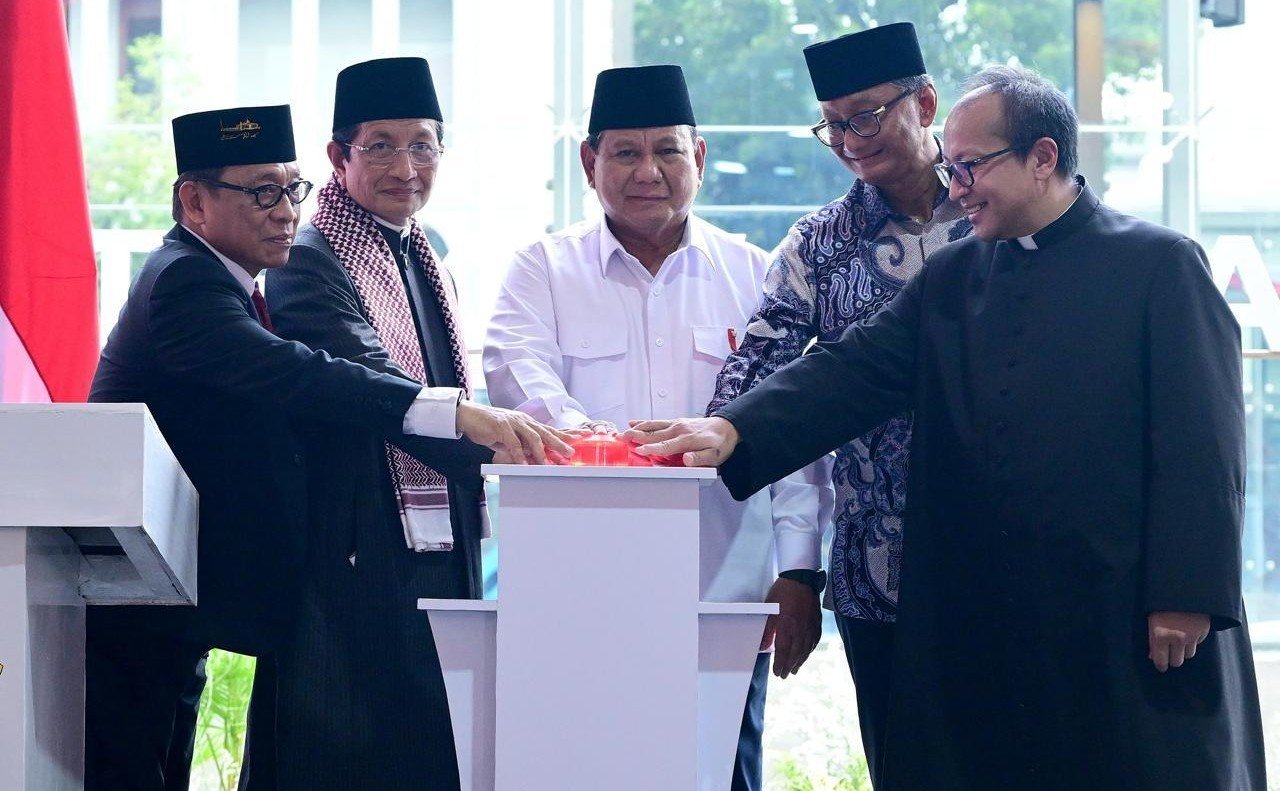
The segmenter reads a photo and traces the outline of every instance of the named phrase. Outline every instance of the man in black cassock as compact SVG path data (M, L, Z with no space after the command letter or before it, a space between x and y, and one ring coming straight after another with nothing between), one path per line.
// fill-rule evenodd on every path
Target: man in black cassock
M494 455L472 439L506 452L501 435L514 426L532 443L545 431L521 415L432 396L435 391L394 372L381 373L277 337L255 279L261 272L287 263L301 204L312 186L298 175L289 107L281 106L232 108L189 114L172 120L178 176L173 188L174 226L143 266L102 352L88 400L94 402L144 402L199 494L198 605L193 607L90 607L86 627L86 788L91 790L170 791L187 788L205 655L213 646L252 655L271 651L296 615L307 544L304 451L290 418L333 419L378 436L461 479L478 479L480 465Z
M648 453L687 452L686 463L718 464L734 496L745 496L905 408L917 410L883 787L891 789L1265 789L1265 768L1256 683L1240 588L1240 539L1245 467L1239 328L1210 278L1202 249L1186 236L1108 209L1075 172L1078 127L1064 94L1028 72L1002 67L982 72L948 118L939 174L974 225L974 236L941 249L882 312L775 374L707 419L637 425L630 436L649 439Z
M480 598L480 541L485 532L481 478L447 480L392 451L377 433L317 423L304 429L309 463L309 506L314 537L307 563L302 616L276 660L275 680L264 674L256 682L250 720L250 787L293 789L336 788L457 789L459 778L446 694L428 620L416 607L417 598ZM300 230L287 267L269 274L266 297L279 333L313 348L381 370L398 371L438 388L466 391L465 350L454 319L453 286L413 215L426 204L442 151L443 118L426 61L420 58L387 58L356 64L339 73L329 154L335 173L319 195L319 211ZM263 741L275 706L274 750Z

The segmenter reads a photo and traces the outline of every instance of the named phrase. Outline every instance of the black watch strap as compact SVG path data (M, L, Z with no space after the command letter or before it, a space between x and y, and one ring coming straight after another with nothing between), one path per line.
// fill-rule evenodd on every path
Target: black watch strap
M824 570L800 569L792 569L778 573L780 578L804 584L810 587L819 595L825 590L827 575Z

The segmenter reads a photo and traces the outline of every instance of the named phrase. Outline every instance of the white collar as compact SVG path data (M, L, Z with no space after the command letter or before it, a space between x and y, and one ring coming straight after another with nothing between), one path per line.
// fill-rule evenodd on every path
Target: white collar
M402 226L391 223L374 214L370 213L370 215L376 223L388 229L397 232L402 238L410 233L410 228L408 224Z
M1014 240L1025 250L1036 250L1040 249L1034 238L1034 234L1018 237ZM1073 207L1083 193L1083 188L1079 188L1076 197L1060 215L1040 230L1044 230L1058 221Z
M187 226L181 226L194 236L212 252L228 270L245 291L247 295L251 295L255 289L255 280L244 268L222 253L196 232Z
M715 262L708 250L702 227L691 212L687 217L683 236L672 256L688 248L698 251L704 260L714 267ZM600 240L599 263L602 277L606 275L608 265L614 254L632 257L612 232L605 217L600 218Z

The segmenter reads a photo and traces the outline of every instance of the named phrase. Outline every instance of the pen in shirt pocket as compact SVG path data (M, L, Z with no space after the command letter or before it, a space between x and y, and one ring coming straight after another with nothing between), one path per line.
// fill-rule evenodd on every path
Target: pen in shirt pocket
M738 349L738 342L736 330L731 327L727 329L727 339L731 352L736 352Z

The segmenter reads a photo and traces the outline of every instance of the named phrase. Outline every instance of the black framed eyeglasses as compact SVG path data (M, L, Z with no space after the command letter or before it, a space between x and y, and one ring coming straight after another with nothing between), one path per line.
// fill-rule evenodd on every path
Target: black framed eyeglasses
M973 168L990 161L1007 153L1020 152L1026 148L1025 146L1011 146L1000 150L979 156L972 159L950 163L938 163L933 166L936 174L944 187L949 189L953 178L965 187L973 186L975 179L973 172Z
M303 202L310 193L313 187L311 181L301 180L293 182L286 186L267 184L252 188L212 179L196 179L213 187L241 192L253 196L256 204L259 208L266 209L274 208L283 199L287 197L290 203L295 206Z
M823 121L811 127L811 131L824 146L835 147L843 144L846 131L850 131L859 137L871 138L881 131L881 118L890 109L907 96L915 92L915 89L908 89L876 109L855 114L845 121Z
M439 146L429 143L413 143L406 147L396 147L381 141L368 146L349 143L347 145L362 152L372 165L379 167L385 167L390 165L400 153L404 152L408 154L411 163L418 167L429 167L437 164L443 151L443 146Z

